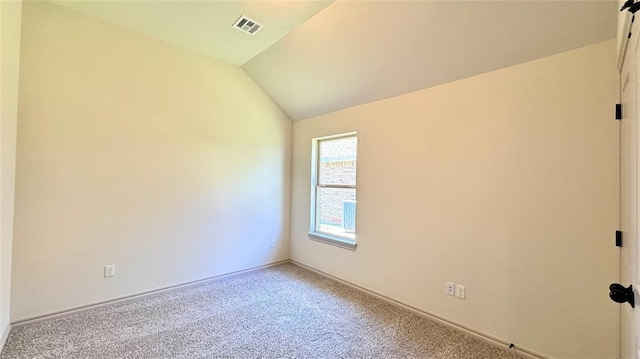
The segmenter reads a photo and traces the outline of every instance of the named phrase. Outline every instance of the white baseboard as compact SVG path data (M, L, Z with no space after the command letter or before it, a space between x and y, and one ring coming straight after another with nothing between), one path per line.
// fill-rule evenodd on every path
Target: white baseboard
M0 334L0 355L5 345L9 335L12 327L11 325L7 325L7 326L8 327L0 329L3 331Z
M124 302L140 298L162 292L179 288L186 287L221 278L240 274L261 269L286 263L290 263L288 259L248 268L245 269L208 277L160 288L155 289L134 294L89 304L57 311L47 313L31 317L24 318L11 323L11 327L15 328L29 324L42 321L66 316L71 314Z
M475 337L499 348L509 350L508 348L511 343L507 341L479 331L467 327L461 324L417 308L394 298L389 297L369 289L347 281L293 260L284 260L263 265L200 279L179 284L160 288L131 295L72 308L27 318L14 322L4 330L0 339L0 353L4 346L9 335L11 328L14 328L32 323L66 316L75 313L128 301L158 293L178 288L190 286L209 281L261 269L286 263L291 263L336 281L350 287L373 296L391 304L405 309L416 314L430 319L467 334ZM551 359L550 357L516 345L516 353L518 357L526 359Z
M511 342L501 339L474 329L469 328L461 324L415 307L394 298L389 297L369 289L347 281L304 264L298 262L294 260L290 260L291 263L343 284L359 291L366 293L382 300L396 306L400 307L418 315L425 317L472 336L499 348L510 351L509 346ZM519 358L530 359L551 359L551 358L527 348L521 347L514 343L516 353Z

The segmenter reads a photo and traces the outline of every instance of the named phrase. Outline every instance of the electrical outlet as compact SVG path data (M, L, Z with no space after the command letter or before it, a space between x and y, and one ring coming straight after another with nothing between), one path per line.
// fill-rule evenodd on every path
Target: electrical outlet
M465 299L466 294L466 290L465 286L459 284L455 286L456 288L456 292L455 296L461 299Z
M455 284L451 282L446 282L445 285L445 294L449 295L450 296L454 296L455 294Z
M106 265L104 268L104 277L106 278L113 277L115 274L115 265Z

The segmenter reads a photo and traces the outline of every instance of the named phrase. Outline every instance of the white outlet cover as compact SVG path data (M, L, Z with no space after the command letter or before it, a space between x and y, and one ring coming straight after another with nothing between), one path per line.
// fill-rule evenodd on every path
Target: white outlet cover
M104 277L106 278L113 277L115 274L115 265L106 265L104 268Z
M445 294L452 296L456 295L455 294L455 284L451 282L446 282L445 285Z
M462 285L456 285L456 292L455 296L462 299L465 299L466 295L466 287Z

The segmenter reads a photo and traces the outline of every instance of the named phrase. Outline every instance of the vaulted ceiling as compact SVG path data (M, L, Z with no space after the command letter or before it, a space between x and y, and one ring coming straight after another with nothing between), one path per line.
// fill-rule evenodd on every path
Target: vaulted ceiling
M244 65L245 69L254 79L285 111L294 121L356 105L403 94L558 53L615 37L616 27L616 2L539 1L409 1L405 2L387 1L365 2L337 1Z
M55 3L101 20L232 64L241 65L257 55L331 3L327 0L299 1L254 1L184 0L138 0L134 1L106 0L49 0ZM234 29L231 25L242 15L248 16L266 26L253 36Z
M538 1L339 1L187 1L54 1L57 3L103 20L242 67L294 121L349 107L438 85L610 39L615 37L617 1ZM264 29L254 36L249 36L230 27L242 13L264 24Z

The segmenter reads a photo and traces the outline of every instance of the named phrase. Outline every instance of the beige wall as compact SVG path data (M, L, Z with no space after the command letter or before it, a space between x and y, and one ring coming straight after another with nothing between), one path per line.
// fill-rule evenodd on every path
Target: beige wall
M0 62L1 84L0 92L1 96L0 147L0 350L8 332L10 317L11 268L13 227L15 174L16 138L20 44L22 1L0 1L0 31L1 35Z
M464 325L557 358L614 357L617 351L617 306L606 297L606 286L617 279L616 250L611 241L617 222L617 125L611 118L616 89L614 40L430 89L294 123L291 257L295 260ZM289 258L289 120L242 70L90 19L47 3L25 3L21 75L12 302L12 321ZM311 138L350 131L359 132L358 207L358 250L352 252L307 239ZM11 171L5 118L5 100L5 7L2 3L2 185L1 330L7 323L8 268L11 240L7 241L7 181ZM445 280L467 285L465 301L443 295ZM116 277L103 279L103 265L116 264Z
M352 108L294 123L291 256L294 260L473 329L511 342L531 350L558 358L609 358L617 356L618 306L607 298L607 286L618 278L617 251L612 238L617 225L618 124L613 120L613 105L616 101L615 40L610 41L429 89ZM357 130L359 139L357 237L358 247L355 252L309 240L310 162L311 138ZM444 295L445 280L466 285L468 298L462 300Z
M18 141L12 305L12 321L282 260L288 258L290 155L291 121L241 69L97 21L46 2L29 2L24 5ZM116 264L116 277L103 279L103 265Z

